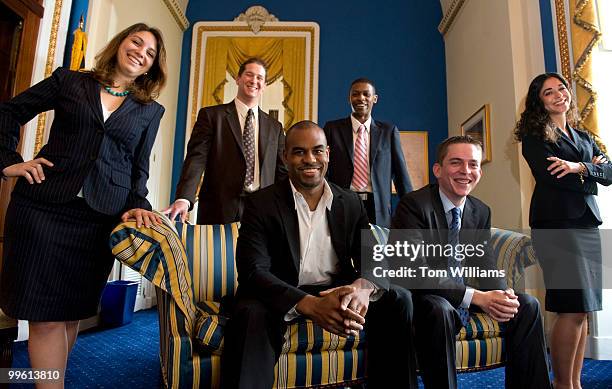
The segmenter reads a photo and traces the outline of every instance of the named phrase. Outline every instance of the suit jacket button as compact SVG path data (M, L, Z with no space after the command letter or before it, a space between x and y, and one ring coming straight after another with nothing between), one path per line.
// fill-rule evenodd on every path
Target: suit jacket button
M90 154L90 160L96 160L97 157L95 153L91 153L93 154Z
M97 131L98 134L103 134L104 132L105 131L101 128L97 129Z

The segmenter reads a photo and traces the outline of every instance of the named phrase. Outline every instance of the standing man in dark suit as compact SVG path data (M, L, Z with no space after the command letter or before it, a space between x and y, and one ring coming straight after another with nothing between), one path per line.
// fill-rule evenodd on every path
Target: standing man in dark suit
M538 301L530 295L517 294L506 286L504 277L480 277L468 280L451 276L449 271L449 277L423 280L425 287L412 289L415 315L414 325L419 365L422 370L424 383L427 388L456 388L455 355L455 336L469 320L469 311L482 311L488 314L495 320L505 323L506 359L506 388L550 388L545 340ZM432 170L439 182L408 194L401 199L393 218L389 244L395 244L399 237L417 230L430 230L422 233L428 236L424 243L454 244L486 243L482 255L468 255L464 258L422 258L421 266L448 269L452 266L475 267L482 269L495 269L494 259L486 244L490 239L491 213L489 207L479 200L469 195L481 178L482 144L468 136L456 136L446 140L438 147L437 158Z
M391 219L391 182L395 183L395 188L399 197L413 190L401 146L399 132L395 125L371 119L371 113L378 96L373 82L363 77L352 82L349 95L349 99L353 112L349 117L327 122L324 127L330 150L330 161L328 175L329 181L358 193L366 208L369 221L385 227L389 226Z
M191 136L176 193L176 201L162 212L169 214L171 221L180 213L182 222L186 219L188 211L192 209L203 172L205 174L199 194L198 224L224 224L240 220L243 208L244 196L272 184L287 175L282 160L282 153L284 145L284 136L281 123L271 117L257 106L265 88L267 71L265 62L258 58L249 58L240 66L236 82L238 86L237 98L230 103L204 108L200 110Z
M354 194L324 180L328 164L329 152L323 130L312 122L303 120L288 129L284 156L289 178L248 197L237 247L237 262L239 286L224 349L224 388L270 388L274 381L274 366L280 354L287 322L299 317L309 318L326 330L342 337L352 336L365 327L368 338L368 352L367 371L369 388L416 387L416 373L411 334L412 306L409 292L401 288L389 287L384 280L361 278L369 272L361 269L361 230L369 229L366 213L360 199ZM388 352L390 344L403 352L399 357Z

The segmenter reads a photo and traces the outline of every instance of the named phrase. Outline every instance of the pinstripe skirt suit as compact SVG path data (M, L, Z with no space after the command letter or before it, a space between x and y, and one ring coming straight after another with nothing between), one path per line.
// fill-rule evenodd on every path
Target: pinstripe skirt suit
M0 307L11 317L33 321L66 321L83 319L96 314L101 294L113 263L108 241L110 233L124 211L134 208L152 209L146 198L150 154L164 110L158 103L143 104L128 96L117 110L104 121L100 99L100 85L91 75L59 68L49 77L7 102L0 104L0 170L24 160L15 150L19 140L19 128L40 112L54 110L55 116L47 143L36 156L53 162L53 167L44 167L45 180L40 184L29 184L23 177L18 179L7 210L2 268L0 276Z

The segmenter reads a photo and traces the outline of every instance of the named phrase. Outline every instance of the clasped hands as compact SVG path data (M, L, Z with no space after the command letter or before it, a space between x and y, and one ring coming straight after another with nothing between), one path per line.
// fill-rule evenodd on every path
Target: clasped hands
M471 303L481 308L486 313L490 315L494 319L499 322L506 322L513 318L518 313L518 309L520 305L518 298L512 288L507 289L502 291L502 290L483 291L475 290Z
M556 175L557 178L561 178L570 173L578 174L582 169L581 162L573 162L561 159L557 157L551 156L546 159L551 162L547 169L551 175ZM596 165L606 163L608 162L604 155L599 155L594 157L593 157L591 162Z
M374 290L364 286L360 278L352 284L333 288L320 292L320 296L314 296L308 295L298 302L296 309L300 314L309 318L323 328L330 332L342 337L357 336L359 331L362 330L365 323L365 318L368 308L370 295Z

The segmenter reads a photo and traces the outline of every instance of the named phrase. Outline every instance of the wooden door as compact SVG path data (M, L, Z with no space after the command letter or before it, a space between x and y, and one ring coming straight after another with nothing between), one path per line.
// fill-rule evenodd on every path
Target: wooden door
M41 0L0 0L0 102L5 101L29 87L31 83L39 26L44 11ZM4 223L6 210L10 197L10 193L14 185L14 180L0 180L0 263L2 256L2 249L4 234ZM17 151L21 152L22 146L20 141Z

